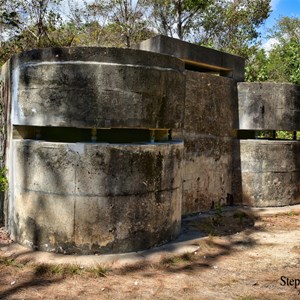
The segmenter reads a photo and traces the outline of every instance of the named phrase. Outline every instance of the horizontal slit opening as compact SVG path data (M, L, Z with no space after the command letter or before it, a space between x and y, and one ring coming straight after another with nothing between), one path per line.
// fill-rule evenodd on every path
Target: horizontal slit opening
M52 142L84 142L107 143L143 143L166 142L172 140L170 129L160 128L151 128L147 129L143 128L111 128L107 129L99 128L84 128L62 127L54 127L48 126L44 127L36 126L25 126L15 125L13 128L13 139L23 139L42 140Z

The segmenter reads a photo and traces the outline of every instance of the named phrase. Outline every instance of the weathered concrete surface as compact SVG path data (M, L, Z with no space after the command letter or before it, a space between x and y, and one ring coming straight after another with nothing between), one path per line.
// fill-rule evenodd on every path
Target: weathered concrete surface
M84 127L103 127L168 128L177 128L181 126L183 106L184 90L183 62L176 58L160 54L128 49L102 48L53 48L24 52L12 58L13 96L13 108L12 123L16 125Z
M277 83L271 83L238 83L239 111L239 128L249 130L253 129L260 130L300 130L300 85Z
M229 204L233 201L232 196L232 175L233 139L234 135L233 128L235 128L238 119L237 112L237 99L236 86L234 80L227 78L196 72L186 71L186 91L184 117L184 126L183 130L174 131L173 135L184 139L185 150L184 159L183 182L183 195L182 214L184 215L201 211L206 210L220 203L225 204Z
M12 217L11 228L14 239L22 244L42 250L66 253L114 253L143 250L164 243L176 237L180 232L182 190L181 189L181 171L183 143L148 144L142 145L124 145L81 143L54 143L16 139L13 143L14 151L14 195L10 209Z
M161 35L159 35L140 43L134 47L138 49L171 55L180 58L185 62L187 66L197 67L206 70L219 71L221 76L231 77L238 81L244 81L244 76L245 60L241 57L233 55L223 52L186 42L176 39Z
M12 129L11 122L11 89L12 85L11 70L11 61L7 61L1 68L0 78L1 82L0 89L1 87L1 95L0 124L1 128L0 133L0 167L8 168L9 163L10 159L10 153L9 149L11 149L10 144L9 146ZM0 222L7 226L8 214L8 204L9 198L8 191L3 192L5 193L0 193Z
M239 149L241 160L240 165L235 165L235 175L241 182L240 196L237 192L237 199L240 199L242 204L261 207L272 206L282 206L296 204L300 204L300 142L294 141L275 141L253 140L241 140Z

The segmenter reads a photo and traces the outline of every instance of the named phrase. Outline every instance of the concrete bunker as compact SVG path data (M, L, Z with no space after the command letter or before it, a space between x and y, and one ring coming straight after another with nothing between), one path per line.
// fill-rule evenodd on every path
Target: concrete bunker
M7 126L6 142L8 146L5 159L9 170L10 187L6 201L6 221L12 237L20 243L36 249L66 253L116 253L142 250L162 244L177 237L180 231L181 217L181 167L183 151L183 142L171 139L171 129L182 125L181 107L184 91L180 88L184 79L182 62L178 59L158 54L133 50L106 48L54 48L25 52L13 57L2 69L7 108L6 116Z
M180 232L181 217L222 205L278 206L300 204L300 140L278 140L256 139L257 132L283 130L299 131L299 86L286 84L256 83L244 83L244 60L236 56L159 35L136 46L142 50L103 48L56 48L28 51L15 56L2 67L2 112L1 153L7 168L10 188L6 193L2 208L6 225L16 241L36 249L66 253L115 253L142 250L162 244L175 238Z

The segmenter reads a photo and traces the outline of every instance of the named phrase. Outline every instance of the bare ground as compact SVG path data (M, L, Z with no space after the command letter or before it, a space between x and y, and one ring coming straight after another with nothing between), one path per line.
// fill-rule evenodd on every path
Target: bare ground
M4 229L0 229L0 299L241 299L245 300L256 299L300 299L300 235L299 231L300 217L299 213L291 212L280 215L256 217L240 212L227 217L220 212L213 216L185 221L185 227L189 229L204 232L207 236L194 241L200 246L198 251L178 256L167 256L159 262L141 264L113 269L100 265L89 269L78 266L38 265L22 261L17 258L1 256L1 246L11 242ZM294 280L293 285L283 285L287 278Z

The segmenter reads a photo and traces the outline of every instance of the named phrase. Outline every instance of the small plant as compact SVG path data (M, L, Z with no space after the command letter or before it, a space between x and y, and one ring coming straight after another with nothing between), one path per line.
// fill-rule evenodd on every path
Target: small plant
M7 170L5 167L1 167L3 168L0 168L0 191L4 192L5 191L8 189L8 180L6 176Z
M240 300L252 300L256 299L251 296L247 295L245 296L243 296L238 299Z
M218 218L221 218L223 215L222 205L219 203L216 207L216 214Z
M244 219L248 218L247 214L246 213L241 211L238 211L233 214L233 218L238 218L241 225L244 221Z
M77 275L81 274L82 270L82 269L80 266L76 265L53 265L45 264L41 264L35 267L35 274L38 276L44 276L63 275L63 276L70 275Z
M54 265L54 266L46 264L41 264L37 266L36 265L35 271L35 275L39 276L43 276L48 275L46 276L62 274L62 268L58 265Z
M63 266L63 274L66 275L80 275L82 272L83 268L78 265L67 265Z
M19 263L14 259L4 257L0 257L0 265L9 266L20 268L23 268L24 266L24 264Z
M87 273L88 272L96 277L107 277L107 273L109 272L109 269L105 267L98 264L95 268L93 268L87 269Z
M290 211L286 214L289 216L296 216L297 214L297 212L296 212L292 210L293 211Z
M221 225L221 221L223 217L223 211L221 203L218 203L215 208L216 217L214 218L212 218L212 223L213 227Z
M193 254L191 253L185 253L183 254L178 256L174 256L163 259L162 262L164 264L170 264L174 265L182 263L190 262L192 260Z

